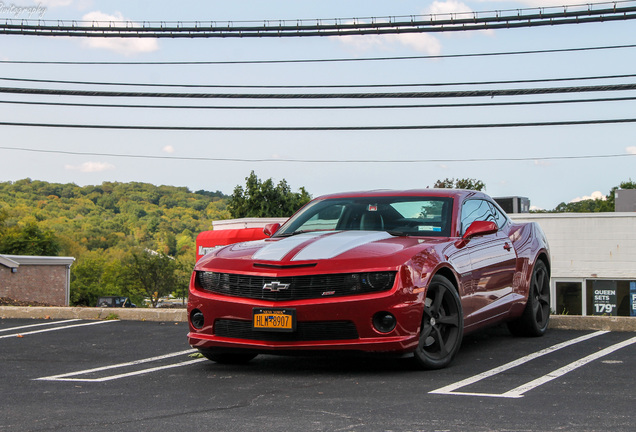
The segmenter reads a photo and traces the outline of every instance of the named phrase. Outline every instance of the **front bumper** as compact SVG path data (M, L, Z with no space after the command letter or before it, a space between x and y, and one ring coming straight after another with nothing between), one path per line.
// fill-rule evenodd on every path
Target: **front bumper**
M413 351L417 346L422 314L422 306L418 296L408 294L396 289L383 293L327 299L277 302L231 297L214 294L191 288L188 306L189 318L195 312L202 312L204 319L204 325L197 330L189 319L188 343L194 348L211 349L219 351L247 351L261 353L277 353L301 351L356 351L386 353L404 353ZM252 316L254 308L286 308L296 310L297 330L291 333L252 330ZM396 318L396 326L391 332L383 333L374 328L373 317L379 312L389 312Z

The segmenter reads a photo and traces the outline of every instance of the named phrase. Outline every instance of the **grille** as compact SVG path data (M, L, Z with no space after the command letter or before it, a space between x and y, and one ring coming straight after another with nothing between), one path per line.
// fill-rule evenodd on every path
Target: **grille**
M252 330L250 321L222 319L215 321L214 332L216 336L262 341L293 342L333 340L341 340L358 339L358 333L354 323L347 321L313 322L297 322L296 332L278 332L256 331Z
M390 289L394 283L396 272L380 272L358 273L280 277L269 277L198 271L196 277L198 285L204 290L215 293L238 297L276 301L297 300L354 295L383 291Z

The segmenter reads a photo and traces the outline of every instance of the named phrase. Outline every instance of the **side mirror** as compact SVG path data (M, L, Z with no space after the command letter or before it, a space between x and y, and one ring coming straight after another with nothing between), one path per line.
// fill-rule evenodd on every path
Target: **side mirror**
M264 226L263 233L268 237L270 237L276 233L279 229L281 225L280 223L271 223Z
M474 221L468 228L465 233L462 237L462 239L467 240L473 237L478 236L492 234L497 232L498 228L495 222L489 221Z

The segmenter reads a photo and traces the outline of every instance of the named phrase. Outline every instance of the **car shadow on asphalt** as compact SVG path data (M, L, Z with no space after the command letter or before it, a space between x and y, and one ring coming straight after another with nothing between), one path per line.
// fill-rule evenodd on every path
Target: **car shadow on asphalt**
M283 355L276 355L262 354L246 364L232 365L209 362L205 367L216 372L238 371L248 374L285 374L296 375L302 373L337 373L348 374L376 372L390 373L411 372L422 371L411 355L401 356L352 352L332 352L290 353ZM524 338L514 338L503 324L471 334L464 336L461 348L453 363L444 370L449 371L458 368L463 368L479 359L485 353L496 353L500 351L510 351L509 345L515 345Z

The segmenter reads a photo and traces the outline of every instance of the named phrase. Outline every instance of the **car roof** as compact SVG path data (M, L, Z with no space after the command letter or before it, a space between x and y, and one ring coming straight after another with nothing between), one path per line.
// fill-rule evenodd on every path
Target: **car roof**
M445 189L427 188L425 189L397 190L374 190L366 191L344 192L320 196L315 199L319 200L326 199L362 197L379 197L402 196L440 197L446 197L462 199L469 197L491 198L487 195L478 191L458 189Z

